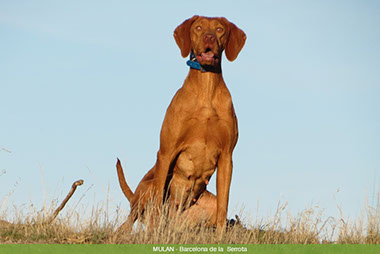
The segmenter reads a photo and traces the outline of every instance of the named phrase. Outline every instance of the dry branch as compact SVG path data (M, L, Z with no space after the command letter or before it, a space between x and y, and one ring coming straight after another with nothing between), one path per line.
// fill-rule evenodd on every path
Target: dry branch
M77 187L83 184L84 180L79 180L73 183L71 188L68 194L65 199L64 199L59 207L58 207L50 218L48 222L49 223L50 223L56 218L59 213L64 207L70 198L71 198L75 191Z
M0 147L0 150L10 153L11 153L11 151L3 147Z

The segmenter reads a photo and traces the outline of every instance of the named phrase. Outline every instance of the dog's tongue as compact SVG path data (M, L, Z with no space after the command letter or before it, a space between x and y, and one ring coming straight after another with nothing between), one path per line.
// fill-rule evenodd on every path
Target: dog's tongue
M202 60L206 61L213 60L214 56L214 53L212 51L208 51L210 52L204 53L201 54Z

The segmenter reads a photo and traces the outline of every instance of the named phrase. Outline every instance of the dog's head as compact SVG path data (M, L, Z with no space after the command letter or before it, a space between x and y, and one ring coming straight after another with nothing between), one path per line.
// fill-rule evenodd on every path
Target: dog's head
M224 49L226 56L229 61L234 61L245 44L246 36L244 32L235 25L227 20L226 18L212 18L197 16L193 16L193 17L185 21L174 30L174 37L183 57L187 57L192 50L195 55L198 62L202 65L208 65L215 66L220 64L221 56Z

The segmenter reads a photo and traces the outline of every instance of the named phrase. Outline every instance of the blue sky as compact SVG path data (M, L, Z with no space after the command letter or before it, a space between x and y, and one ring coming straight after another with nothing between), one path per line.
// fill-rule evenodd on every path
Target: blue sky
M0 173L0 202L10 207L33 203L40 208L44 201L65 196L72 182L81 178L85 180L85 187L80 188L74 199L90 206L108 199L112 208L119 206L126 209L130 206L119 189L115 168L116 156L121 159L125 168L128 182L134 190L142 176L154 165L159 145L159 134L165 111L177 89L183 84L188 69L172 36L175 27L194 14L209 16L224 16L246 32L248 39L236 62L223 61L223 75L232 95L239 123L239 140L234 153L234 167L230 201L230 210L243 206L253 217L273 214L279 200L288 201L290 211L297 212L307 207L318 205L329 215L337 216L339 204L348 216L358 216L366 202L373 205L380 190L380 32L380 5L378 1L141 1L132 3L125 1L0 1ZM215 193L215 175L209 189Z

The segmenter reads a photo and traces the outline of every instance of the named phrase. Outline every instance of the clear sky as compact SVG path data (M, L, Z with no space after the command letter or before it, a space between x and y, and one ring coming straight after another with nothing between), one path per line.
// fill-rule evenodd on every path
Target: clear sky
M166 109L176 90L180 88L189 70L172 36L174 30L181 22L195 14L209 16L224 16L246 32L248 39L236 62L223 61L223 75L232 95L239 124L239 140L234 153L234 168L230 200L230 210L243 206L253 217L273 214L279 200L289 203L289 209L295 213L305 208L316 205L326 210L326 214L336 216L340 205L344 213L351 216L359 215L367 200L370 205L376 204L376 195L380 190L380 1L263 1L194 1L30 1L0 1L0 173L0 208L25 205L32 203L40 208L44 201L58 198L62 201L74 180L85 179L85 185L79 188L73 199L81 203L91 205L109 200L112 213L118 205L128 210L129 206L118 185L115 167L116 156L122 160L130 186L134 189L143 176L154 164L159 145L159 133ZM215 193L215 174L210 185L210 190Z

